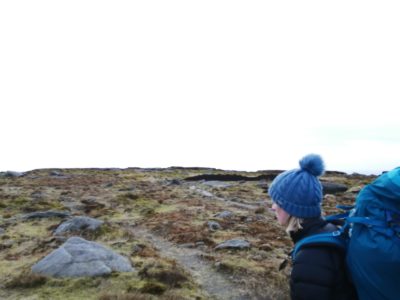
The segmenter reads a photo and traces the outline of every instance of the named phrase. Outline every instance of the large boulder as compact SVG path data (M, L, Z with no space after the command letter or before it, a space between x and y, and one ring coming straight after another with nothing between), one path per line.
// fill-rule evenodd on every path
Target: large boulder
M94 231L98 229L104 222L93 218L81 216L77 216L65 222L58 226L54 233L56 235L62 235L68 232L85 231Z
M126 258L99 244L94 242L88 241L79 237L71 237L59 248L55 250L32 267L32 272L35 273L47 276L58 277L64 277L99 276L108 274L113 271L126 272L130 272L134 270L129 260Z
M323 194L335 194L345 192L348 188L346 185L338 183L332 182L323 182L325 181L321 182L323 190Z

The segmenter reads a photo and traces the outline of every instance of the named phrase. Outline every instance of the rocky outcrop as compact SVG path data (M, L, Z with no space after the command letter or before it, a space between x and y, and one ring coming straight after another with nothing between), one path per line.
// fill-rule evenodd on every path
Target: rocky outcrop
M252 177L240 175L238 174L205 174L188 177L183 180L187 181L198 181L202 180L211 181L254 181L265 180L270 181L272 180L278 175L279 171L275 171L277 172L272 172L269 174L265 174L257 176Z
M4 177L15 178L21 177L25 175L25 173L21 172L11 171L8 171L4 172L0 172L0 177Z
M88 241L79 237L71 237L59 248L52 252L32 267L32 272L42 275L56 277L64 277L99 276L109 274L113 271L126 272L130 272L134 270L128 259L97 243Z
M323 194L334 194L343 192L347 191L348 187L346 185L338 183L330 182L325 182L323 181L321 182L323 190Z
M81 216L77 216L65 222L58 226L54 233L56 235L62 235L69 232L84 231L94 231L98 229L104 222L93 218Z

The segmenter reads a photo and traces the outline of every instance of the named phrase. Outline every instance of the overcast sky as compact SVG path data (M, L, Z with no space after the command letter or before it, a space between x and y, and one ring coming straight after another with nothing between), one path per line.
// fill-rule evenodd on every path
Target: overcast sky
M0 171L10 170L23 171L40 168L91 167L147 167L198 166L237 170L291 169L298 167L298 160L306 153L319 153L324 159L328 170L377 174L400 165L400 125L398 108L400 95L400 5L398 1L221 1L215 0L147 1L19 1L0 1L0 72L1 130Z

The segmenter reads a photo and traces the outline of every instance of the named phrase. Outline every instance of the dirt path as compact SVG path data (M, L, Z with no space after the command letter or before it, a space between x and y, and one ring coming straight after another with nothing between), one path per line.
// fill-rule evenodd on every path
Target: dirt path
M201 258L202 253L199 249L184 248L178 247L171 243L150 233L149 231L142 227L135 227L131 230L135 235L151 243L154 247L160 251L161 256L167 257L175 260L176 261L189 272L194 279L210 296L212 298L224 300L239 300L256 299L247 291L242 289L234 283L230 282L228 278L219 273L214 270L209 262Z

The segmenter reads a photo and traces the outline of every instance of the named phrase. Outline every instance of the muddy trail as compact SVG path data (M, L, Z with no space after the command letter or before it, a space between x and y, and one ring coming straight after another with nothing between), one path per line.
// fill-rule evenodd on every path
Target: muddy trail
M226 276L214 270L212 264L203 258L204 254L201 250L189 248L179 247L170 242L163 239L151 233L146 229L142 227L134 227L132 230L132 234L150 243L159 251L161 256L177 261L193 278L200 287L209 295L211 299L232 300L262 299L243 289Z

